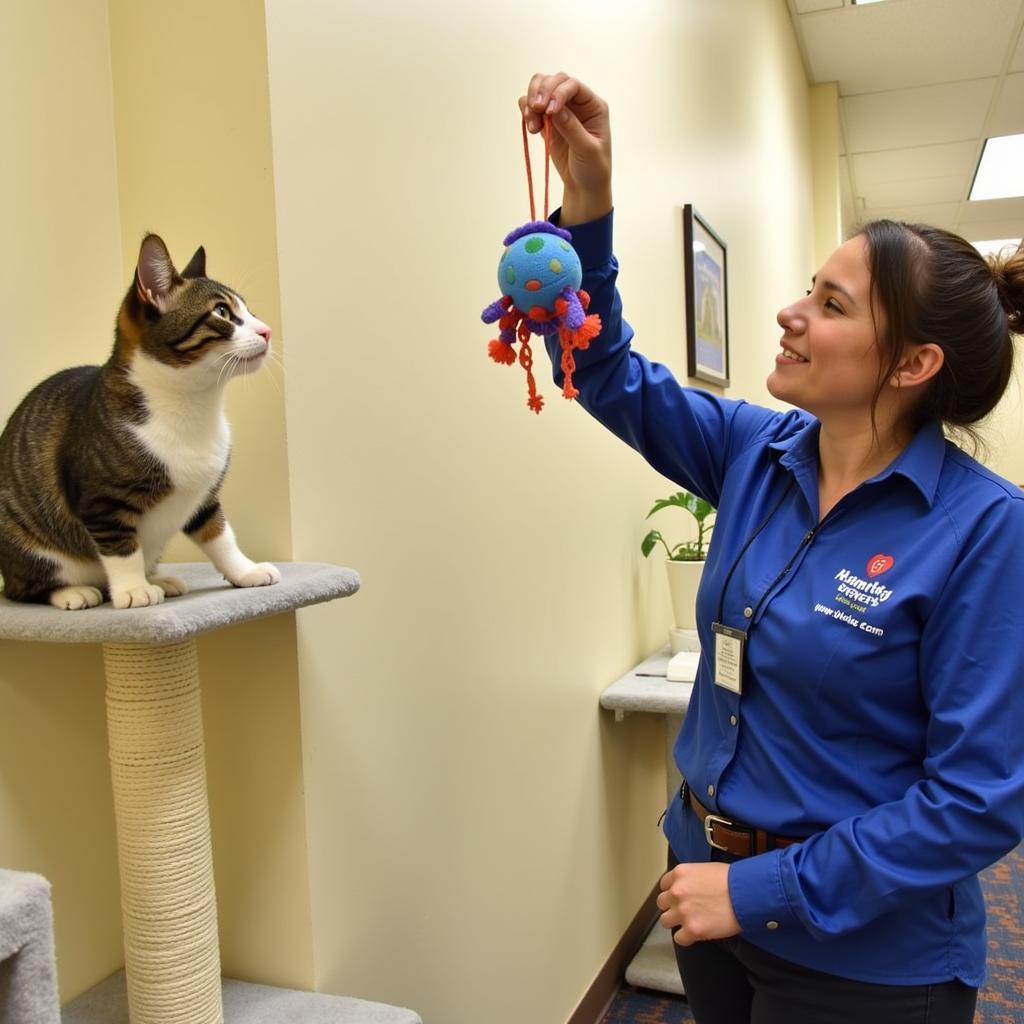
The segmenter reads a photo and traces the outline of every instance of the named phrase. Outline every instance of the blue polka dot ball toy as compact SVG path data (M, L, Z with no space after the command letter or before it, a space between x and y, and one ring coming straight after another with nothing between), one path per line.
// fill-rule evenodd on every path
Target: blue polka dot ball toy
M498 265L498 284L503 294L509 296L516 308L525 311L537 306L549 311L554 309L555 300L567 286L575 293L582 281L582 270L579 258L569 241L548 232L532 232L519 236L507 247Z
M498 323L499 336L490 342L488 351L494 361L508 365L519 361L526 371L529 394L528 407L539 414L543 406L543 397L536 393L529 342L530 334L545 335L558 334L562 350L561 368L564 375L563 396L570 400L579 394L571 382L575 365L572 351L585 349L601 329L600 317L586 314L590 296L579 289L582 279L581 262L571 243L571 233L547 221L532 221L510 233L504 240L505 250L499 262L497 276L502 298L489 305L482 313L484 323ZM516 341L520 342L518 357L514 347Z

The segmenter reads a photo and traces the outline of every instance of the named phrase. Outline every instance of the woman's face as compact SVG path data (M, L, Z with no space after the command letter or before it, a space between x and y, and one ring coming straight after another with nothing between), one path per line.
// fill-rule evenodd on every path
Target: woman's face
M767 389L774 397L808 411L822 421L844 418L852 423L870 422L871 408L881 369L881 354L871 308L867 241L858 235L837 249L818 272L807 295L780 311L776 318L783 331L775 366L767 380Z

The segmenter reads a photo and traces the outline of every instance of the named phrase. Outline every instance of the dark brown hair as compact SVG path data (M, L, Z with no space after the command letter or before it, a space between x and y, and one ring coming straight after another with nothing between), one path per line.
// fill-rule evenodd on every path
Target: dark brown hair
M886 325L879 333L883 365L875 398L876 403L890 377L895 372L908 346L934 342L944 351L944 364L913 412L912 429L934 420L978 439L972 427L995 407L1009 383L1013 365L1013 333L1024 331L1024 245L1012 253L986 259L966 240L950 232L929 226L886 220L869 222L858 232L867 240L873 312L881 311Z

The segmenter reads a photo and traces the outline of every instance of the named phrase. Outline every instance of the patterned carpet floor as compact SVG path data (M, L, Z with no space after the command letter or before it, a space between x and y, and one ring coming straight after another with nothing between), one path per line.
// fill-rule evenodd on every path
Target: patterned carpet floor
M1024 1024L1024 921L1021 914L1024 901L1024 844L981 875L988 913L988 976L979 994L975 1024ZM693 1024L694 1019L684 998L638 989L624 985L611 1004L602 1024Z

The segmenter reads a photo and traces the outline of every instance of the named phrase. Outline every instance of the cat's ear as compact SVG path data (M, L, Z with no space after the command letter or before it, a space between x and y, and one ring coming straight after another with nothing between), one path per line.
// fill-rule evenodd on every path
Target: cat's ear
M174 266L167 248L162 239L154 234L149 234L142 240L135 277L137 293L141 301L163 312L166 307L169 294L176 285L182 282Z
M185 279L206 278L206 256L204 247L200 246L182 271L181 276Z

